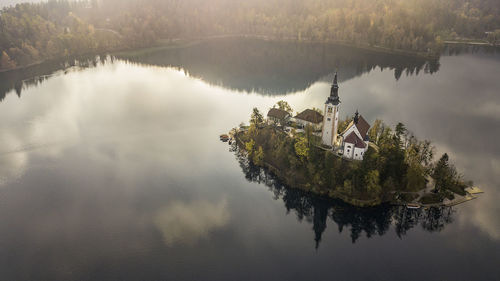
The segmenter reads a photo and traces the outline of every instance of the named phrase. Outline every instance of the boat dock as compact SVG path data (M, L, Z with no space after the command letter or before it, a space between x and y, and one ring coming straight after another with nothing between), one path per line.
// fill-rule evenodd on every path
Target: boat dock
M465 196L460 196L460 197L453 200L449 200L445 199L443 202L444 206L450 207L453 206L464 203L471 200L475 199L478 197L469 194Z
M484 193L484 191L483 191L477 187L470 187L465 189L466 192L472 195Z

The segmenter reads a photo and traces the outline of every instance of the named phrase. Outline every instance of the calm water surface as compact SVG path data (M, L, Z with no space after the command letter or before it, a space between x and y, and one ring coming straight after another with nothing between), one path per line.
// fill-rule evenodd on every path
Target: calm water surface
M220 40L178 49L163 49L65 64L53 63L0 76L0 280L395 280L500 280L500 91L500 53L482 51L447 54L435 62L378 54L345 47L321 45L302 45L245 40ZM233 148L218 141L218 135L247 120L253 106L265 111L284 98L298 111L311 107L321 107L328 95L332 73L338 69L340 77L341 115L351 115L357 108L369 122L379 118L391 124L401 121L418 136L433 141L439 153L448 152L459 170L486 192L480 198L452 209L413 211L386 206L370 209L355 209L339 202L319 198L288 189L262 171L251 168Z

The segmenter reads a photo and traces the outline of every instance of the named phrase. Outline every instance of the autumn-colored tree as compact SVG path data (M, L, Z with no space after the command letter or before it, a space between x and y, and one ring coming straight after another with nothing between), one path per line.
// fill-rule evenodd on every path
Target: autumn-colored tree
M0 62L0 69L11 69L16 67L16 63L13 61L11 59L8 54L4 51L3 51L1 55Z
M498 42L500 26L500 8L497 0L434 0L418 1L396 0L311 0L293 1L289 0L237 1L228 6L228 0L213 0L202 3L198 0L171 1L145 0L125 0L79 1L59 0L20 4L2 9L0 20L0 50L18 49L23 52L15 56L9 51L10 58L18 65L24 65L53 56L72 55L105 50L143 47L153 45L158 39L189 38L230 34L253 34L277 39L284 38L302 41L341 41L354 45L380 47L438 56L446 39L469 38L488 40L492 43ZM400 77L402 71L397 68L396 77Z
M291 107L288 103L289 102L287 102L283 100L279 101L278 101L276 105L277 105L280 110L283 110L291 114L293 113L293 109Z
M256 165L263 165L264 157L264 152L261 145L255 153L253 157L253 160Z
M299 136L301 137L297 137L297 138L294 145L296 155L301 159L304 160L306 159L309 153L309 147L307 138L303 136Z

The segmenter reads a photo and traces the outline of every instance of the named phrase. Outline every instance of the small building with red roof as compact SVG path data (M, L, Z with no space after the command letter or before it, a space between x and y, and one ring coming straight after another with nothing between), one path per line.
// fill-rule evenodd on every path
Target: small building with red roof
M349 159L359 160L363 160L363 157L368 148L369 138L367 134L370 127L369 123L356 111L354 119L351 122L341 135L340 137L341 149L343 153L343 157Z

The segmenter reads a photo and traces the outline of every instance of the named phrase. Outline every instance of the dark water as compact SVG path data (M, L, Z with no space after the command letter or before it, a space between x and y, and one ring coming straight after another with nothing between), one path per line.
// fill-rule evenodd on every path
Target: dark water
M439 280L500 280L500 149L498 145L500 134L500 55L494 51L476 50L450 50L437 61L429 62L412 58L386 55L340 46L291 44L246 40L219 40L179 49L163 49L115 58L103 56L71 63L55 62L27 70L0 74L0 191L0 275L2 280ZM386 206L368 209L357 209L336 201L327 200L285 188L270 175L249 165L234 148L218 141L218 135L247 120L254 105L265 111L279 100L285 99L298 111L310 107L321 107L328 93L331 74L338 69L340 77L341 115L351 115L357 108L370 122L379 117L392 125L400 120L419 137L430 139L437 147L438 153L448 152L460 171L486 192L480 198L453 208L414 211Z

